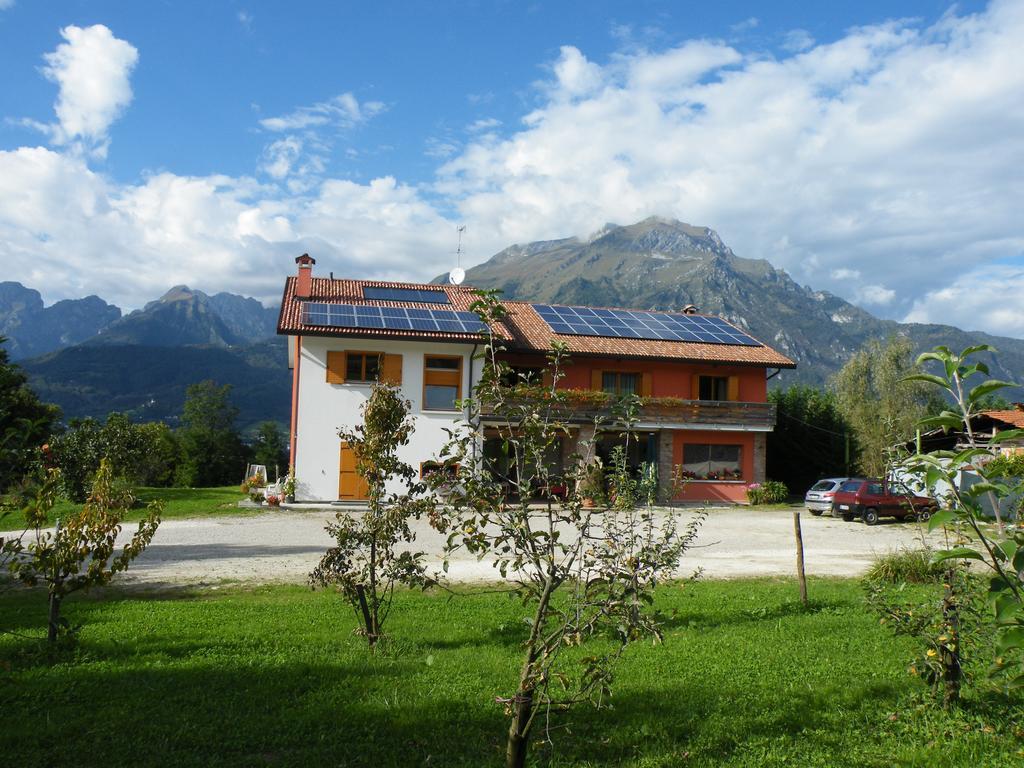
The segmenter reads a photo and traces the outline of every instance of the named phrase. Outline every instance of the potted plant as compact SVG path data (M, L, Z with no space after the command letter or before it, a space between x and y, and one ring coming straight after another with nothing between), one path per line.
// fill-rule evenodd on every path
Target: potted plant
M281 503L281 497L275 494L271 494L266 496L266 501L269 507L279 507Z
M580 483L579 492L585 507L594 507L596 502L604 497L604 471L600 458L595 458L593 462L585 469L583 477Z
M290 473L289 474L283 483L281 489L285 503L294 503L295 499L296 481L294 474Z

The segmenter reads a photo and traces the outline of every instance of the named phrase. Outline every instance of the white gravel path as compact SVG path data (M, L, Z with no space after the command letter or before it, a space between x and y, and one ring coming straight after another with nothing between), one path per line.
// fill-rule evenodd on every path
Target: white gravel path
M141 584L206 585L230 581L255 582L303 582L331 541L323 525L334 517L333 511L287 511L251 515L163 521L149 549L135 561L123 579ZM701 567L706 578L730 578L795 574L795 545L791 510L753 510L742 508L711 508L694 547L683 559L680 574L686 575ZM921 544L924 526L914 523L899 523L887 520L873 527L826 517L814 517L805 512L801 515L807 575L857 576L863 573L876 555ZM452 560L448 578L464 582L487 581L499 578L489 562L479 562L469 556ZM428 553L434 565L439 569L444 538L424 524L417 525L417 548ZM695 512L686 509L678 512L683 523Z

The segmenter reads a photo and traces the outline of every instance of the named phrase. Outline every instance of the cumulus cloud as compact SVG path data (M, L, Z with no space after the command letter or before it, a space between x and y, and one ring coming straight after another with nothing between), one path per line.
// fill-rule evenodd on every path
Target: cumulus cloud
M0 258L13 278L41 288L49 300L95 292L131 308L177 281L275 299L292 257L306 249L335 274L421 279L446 271L453 261L456 222L468 224L467 263L482 260L511 243L591 233L608 221L631 222L655 214L713 227L739 256L766 258L804 284L826 289L890 318L944 322L1001 333L1024 334L1020 311L995 299L1021 295L1022 232L1018 207L1024 191L1024 62L1024 2L995 2L982 13L945 16L933 26L899 20L851 30L830 44L808 41L776 57L716 40L688 40L654 49L630 45L599 62L571 45L559 49L535 95L534 108L499 134L483 124L441 149L436 180L418 187L389 176L364 183L326 177L323 164L298 184L310 156L325 158L333 150L323 136L357 126L383 108L341 97L266 119L261 126L272 138L259 162L260 179L158 175L128 185L113 183L76 154L35 147L0 153Z
M810 48L814 45L815 40L806 30L800 29L795 29L787 32L783 37L781 47L785 50L791 52L799 52L804 51Z
M58 123L49 127L53 142L58 145L73 145L99 156L105 155L109 141L108 129L133 99L129 77L138 59L138 51L130 43L116 38L106 26L96 25L85 28L70 25L60 31L65 42L44 56L45 64L42 71L47 78L58 85L59 91L55 107Z
M10 8L14 5L16 0L0 0L0 11L5 10Z

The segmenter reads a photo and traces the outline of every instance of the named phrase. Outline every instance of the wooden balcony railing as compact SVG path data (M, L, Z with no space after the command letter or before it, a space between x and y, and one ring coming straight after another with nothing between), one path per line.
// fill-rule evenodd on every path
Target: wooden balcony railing
M773 403L753 402L686 400L671 398L642 398L637 417L637 424L643 425L698 428L702 425L712 428L732 427L753 430L769 430L774 427L776 419L776 407ZM595 392L581 392L577 398L570 391L563 400L553 404L543 398L515 397L509 401L512 405L544 404L554 410L555 417L570 423L592 423L599 418L606 423L616 421L616 406L611 398L603 399ZM482 415L486 418L494 415L494 409L484 408Z

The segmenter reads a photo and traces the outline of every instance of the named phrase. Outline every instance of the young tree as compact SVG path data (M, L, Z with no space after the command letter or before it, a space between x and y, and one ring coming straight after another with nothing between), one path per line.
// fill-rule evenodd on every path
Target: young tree
M519 677L512 693L503 699L509 719L505 763L511 768L525 765L534 724L585 700L598 705L609 695L614 661L633 640L661 637L655 615L650 612L655 584L675 572L683 552L696 533L696 521L680 536L673 516L659 517L647 503L654 495L627 469L625 448L614 451L608 491L599 507L585 507L582 490L594 459L595 440L585 440L559 476L548 462L560 439L569 437L574 408L572 397L557 388L565 355L564 346L555 346L550 355L551 387L507 386L511 373L500 360L500 341L493 329L506 313L493 292L484 292L474 308L489 329L482 357L482 377L468 406L470 417L465 428L454 435L440 458L456 472L455 483L441 473L433 475L435 487L445 486L448 506L439 509L434 519L438 527L449 532L448 554L463 549L480 557L493 555L496 567L530 612ZM508 473L494 477L475 460L484 437L484 422L490 436L496 435L508 459ZM586 424L616 429L628 448L636 398L621 403L616 424ZM593 650L573 651L594 641ZM613 638L608 648L598 638Z
M3 346L5 339L0 335L0 494L27 474L38 457L39 448L46 443L60 414L59 408L41 402L35 394L27 385L27 378L18 366L9 362L8 352Z
M60 520L53 531L45 530L47 515L55 500L59 476L53 470L42 484L34 500L26 509L28 529L8 562L9 571L23 583L32 586L43 583L48 589L48 640L51 644L57 641L60 629L67 625L60 615L61 606L67 596L77 591L107 584L119 572L126 570L133 559L148 546L159 525L161 508L158 502L151 503L147 515L119 554L115 555L117 537L121 530L125 504L116 489L111 464L104 459L101 463L90 494L81 510Z
M398 457L400 447L407 445L414 430L414 420L410 415L411 403L402 399L396 387L377 382L362 407L362 424L339 431L341 439L355 449L357 460L357 474L367 483L368 497L366 510L357 517L344 512L337 513L335 522L325 528L335 539L336 545L327 551L309 578L311 585L323 587L334 585L351 603L362 623L362 630L372 650L381 639L396 585L424 588L433 582L426 574L421 553L408 550L416 539L409 522L433 509L433 500L423 495L424 485L418 481L416 470ZM388 482L400 484L401 492L388 491Z
M176 475L178 485L203 487L227 484L236 481L245 469L245 449L235 425L238 409L230 403L230 385L217 386L211 379L187 387L179 439L182 455Z
M885 343L877 339L869 341L845 364L832 381L840 413L853 430L858 448L858 468L868 476L885 477L890 464L892 446L912 438L918 422L925 414L931 401L927 387L920 382L906 378L913 370L912 349L909 339L894 336Z
M1000 514L1001 501L1024 494L1022 479L1006 471L1007 461L992 461L993 451L1004 442L1024 438L1024 430L1008 430L990 437L983 445L971 422L991 394L1014 384L997 380L984 380L974 386L968 381L978 375L989 376L989 370L984 362L971 362L968 358L979 352L995 352L989 345L977 345L957 354L942 346L918 356L918 364L938 363L938 372L911 373L906 379L940 388L954 405L940 414L924 420L921 425L962 432L965 445L960 450L940 451L908 457L906 464L930 488L945 488L944 508L929 519L929 531L943 526L954 538L954 545L937 553L936 560L978 561L990 575L988 593L993 609L989 616L995 631L993 672L1007 680L1007 687L1024 688L1024 532L1019 529L1006 533ZM946 684L946 703L954 703L959 697L961 658L960 627L962 602L952 572L946 580L943 610L946 632L939 656ZM987 501L996 519L998 533L994 536L987 526L983 500ZM977 473L981 481L970 485L960 481L965 471Z

